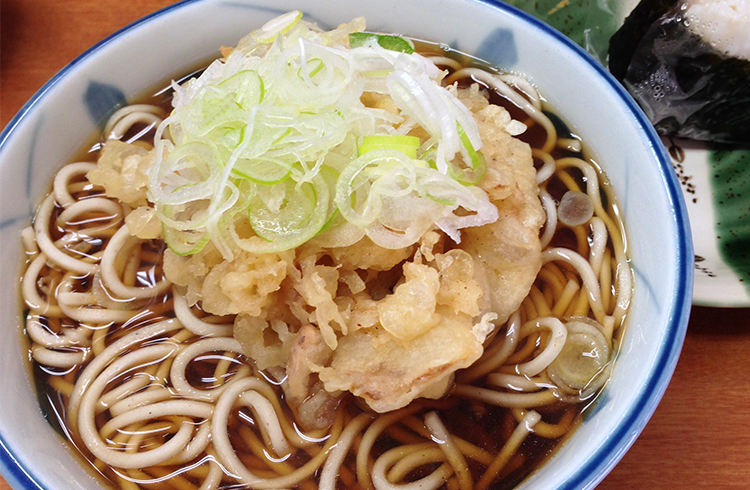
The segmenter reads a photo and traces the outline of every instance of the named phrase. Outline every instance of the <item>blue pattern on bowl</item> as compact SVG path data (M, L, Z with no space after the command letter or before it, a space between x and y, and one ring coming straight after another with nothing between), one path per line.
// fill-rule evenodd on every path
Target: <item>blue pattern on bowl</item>
M483 60L493 60L497 66L501 66L507 69L513 68L518 63L518 52L514 35L512 30L508 29L499 28L492 31L473 54Z
M121 89L116 86L110 84L93 81L89 81L88 87L84 95L84 102L92 120L97 126L103 126L111 115L119 108L127 104L127 98Z

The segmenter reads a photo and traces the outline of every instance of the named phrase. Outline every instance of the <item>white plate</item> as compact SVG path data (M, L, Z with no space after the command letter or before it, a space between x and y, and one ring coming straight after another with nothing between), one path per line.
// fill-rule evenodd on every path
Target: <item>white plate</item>
M750 149L719 153L701 143L663 139L666 148L674 147L670 155L686 201L691 224L695 255L695 278L693 294L693 305L723 307L750 307ZM638 0L588 0L561 3L557 0L506 0L506 2L528 12L553 26L579 44L598 60L606 62L609 37L619 28L627 15L637 4ZM717 161L717 156L722 156L721 161Z

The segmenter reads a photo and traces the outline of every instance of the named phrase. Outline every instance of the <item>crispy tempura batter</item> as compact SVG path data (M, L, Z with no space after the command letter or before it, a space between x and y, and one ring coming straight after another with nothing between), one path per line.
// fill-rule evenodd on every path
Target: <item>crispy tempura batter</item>
M529 146L507 133L504 129L510 120L507 111L497 106L488 105L474 113L483 141L482 151L488 162L488 172L479 184L487 193L500 212L497 222L480 227L465 229L460 247L478 260L477 272L485 273L491 292L492 311L498 315L498 323L503 324L526 296L541 266L541 247L538 233L546 218L539 201L536 175Z

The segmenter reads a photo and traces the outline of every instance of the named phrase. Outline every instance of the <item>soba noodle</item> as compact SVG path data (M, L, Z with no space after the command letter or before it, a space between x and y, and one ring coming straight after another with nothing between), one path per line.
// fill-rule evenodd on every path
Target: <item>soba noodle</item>
M581 141L570 135L558 135L539 93L526 79L461 65L443 54L431 59L451 72L444 83L479 83L490 90L492 102L505 104L529 126L541 202L548 218L541 232L543 265L526 299L486 343L483 355L472 366L457 373L455 384L440 401L421 398L396 411L377 414L351 396L343 397L328 428L304 431L295 419L281 388L285 375L277 369L259 370L232 335L234 318L208 314L189 304L184 294L163 276L161 239L135 239L124 220L133 210L88 181L86 174L97 165L89 162L68 163L55 175L53 190L42 203L32 225L21 234L28 258L21 289L27 308L25 329L31 341L30 354L48 385L48 394L71 440L111 485L127 490L150 488L181 490L227 488L239 485L260 489L283 488L469 489L510 488L523 479L562 439L608 379L627 314L632 287L623 228L600 170L582 154ZM115 112L105 127L104 136L150 147L153 130L167 114L161 107L138 103ZM569 226L558 218L557 204L569 190L586 193L594 211L581 225ZM577 363L585 363L594 376L576 377Z

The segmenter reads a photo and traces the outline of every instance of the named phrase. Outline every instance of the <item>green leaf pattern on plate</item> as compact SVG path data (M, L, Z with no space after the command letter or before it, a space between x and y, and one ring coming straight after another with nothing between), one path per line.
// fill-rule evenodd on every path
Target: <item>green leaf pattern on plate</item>
M725 263L733 269L750 294L750 193L747 192L750 187L750 149L716 149L709 152L709 161L712 172L712 188L714 197L715 225L718 236L720 254Z
M526 12L547 23L567 36L601 62L606 65L608 47L610 38L620 26L623 18L622 8L623 0L506 0L506 2Z

